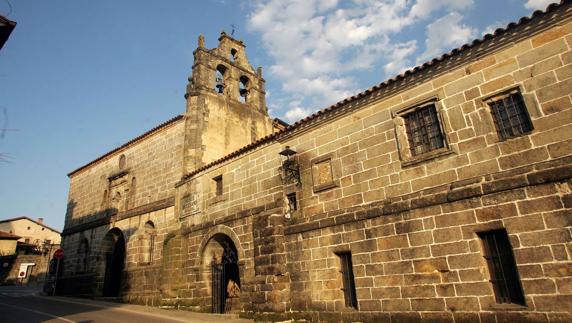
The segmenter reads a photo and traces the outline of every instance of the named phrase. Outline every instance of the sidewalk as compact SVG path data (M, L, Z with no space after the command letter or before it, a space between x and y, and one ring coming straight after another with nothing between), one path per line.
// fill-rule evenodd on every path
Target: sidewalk
M183 322L221 322L223 321L229 323L251 323L255 321L238 318L238 314L212 314L192 312L191 311L163 309L156 307L122 303L115 303L88 299L56 296L36 296L36 297L48 300L68 303L85 305L98 308L118 310L122 311L149 315L159 318L167 318Z

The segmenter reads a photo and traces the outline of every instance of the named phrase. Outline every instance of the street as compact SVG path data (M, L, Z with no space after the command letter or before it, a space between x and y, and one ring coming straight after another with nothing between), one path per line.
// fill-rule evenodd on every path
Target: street
M24 286L2 286L0 290L0 322L7 323L37 323L41 322L58 323L62 322L75 323L93 323L100 322L111 323L115 322L119 323L132 322L142 323L159 322L171 323L190 322L216 322L243 323L252 321L236 318L236 316L218 315L161 309L136 305L120 304L88 300L60 297L50 297L38 296L38 290Z

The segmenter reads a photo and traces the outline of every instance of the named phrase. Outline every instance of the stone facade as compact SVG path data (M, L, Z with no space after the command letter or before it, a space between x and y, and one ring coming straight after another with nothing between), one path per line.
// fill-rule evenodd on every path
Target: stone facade
M218 49L206 50L201 37L188 89L186 114L161 126L70 174L71 182L68 212L63 241L66 257L62 293L105 295L112 268L119 268L121 284L116 295L129 302L185 308L198 311L229 311L262 320L306 319L316 321L509 321L551 322L572 320L572 221L572 5L567 0L531 17L396 77L274 133L264 102L264 84L260 69L255 72L247 62L242 43L222 34ZM522 290L522 301L501 300L494 266L497 255L501 263L514 263L517 273L511 287ZM491 257L484 236L500 232L509 238L508 251ZM499 104L524 107L519 117L501 117ZM122 257L124 240L124 266L113 267L111 258ZM240 88L241 76L249 77L246 88ZM224 67L218 82L215 73L221 63ZM287 159L286 145L296 153ZM242 103L238 93L251 93ZM521 121L517 126L506 128L516 118Z

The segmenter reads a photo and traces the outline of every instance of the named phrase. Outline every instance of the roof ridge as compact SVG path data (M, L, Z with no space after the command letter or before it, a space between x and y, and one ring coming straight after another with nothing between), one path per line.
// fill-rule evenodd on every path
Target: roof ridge
M29 220L39 225L58 233L62 233L61 232L43 223L41 223L27 216L18 216L20 217L16 217L3 220L0 220L0 223L4 223L7 222L20 220L25 219Z
M115 148L105 153L99 157L76 169L67 174L68 177L70 177L76 173L102 160L106 157L140 140L171 124L183 118L185 116L180 114L160 124L138 136Z

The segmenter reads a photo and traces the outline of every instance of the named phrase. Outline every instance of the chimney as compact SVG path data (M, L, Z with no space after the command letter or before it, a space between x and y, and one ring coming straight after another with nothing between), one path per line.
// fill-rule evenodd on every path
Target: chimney
M43 224L44 218L38 218L37 221L38 223Z

